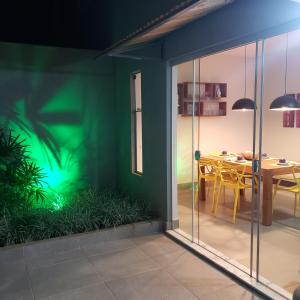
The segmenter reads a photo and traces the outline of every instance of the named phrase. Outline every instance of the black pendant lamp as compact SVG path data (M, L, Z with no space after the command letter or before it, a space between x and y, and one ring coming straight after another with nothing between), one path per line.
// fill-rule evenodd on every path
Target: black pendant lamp
M244 93L244 97L239 99L235 102L234 103L232 107L232 110L239 111L245 111L254 110L255 108L255 102L251 99L246 97L247 76L247 51L246 53L247 48L246 44L244 47L245 51L244 57L245 61L245 68Z
M287 77L288 57L288 32L286 35L286 48L285 67L285 92L283 96L278 97L272 101L271 105L270 106L270 110L279 111L283 111L300 110L300 108L299 104L293 96L286 93L287 81Z
M234 104L233 103L232 110L242 110L240 111L254 110L255 106L254 101L252 99L248 98L240 98L242 99L238 99Z

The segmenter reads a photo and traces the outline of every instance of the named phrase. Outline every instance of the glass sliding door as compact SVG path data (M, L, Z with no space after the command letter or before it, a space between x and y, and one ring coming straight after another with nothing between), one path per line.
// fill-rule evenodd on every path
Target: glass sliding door
M195 59L176 66L176 81L178 93L175 102L178 107L176 118L176 153L179 229L190 236L191 240L198 243L202 242L231 259L250 269L251 230L252 204L252 182L251 173L252 165L251 156L247 162L243 157L244 152L249 154L253 147L253 126L254 110L233 111L232 107L235 101L244 97L254 99L256 45L252 44L247 45L208 56ZM205 172L214 172L216 163L230 165L235 172L244 174L245 188L239 190L238 207L234 223L233 218L235 202L234 191L229 185L220 186L220 175L206 177ZM201 165L204 160L208 161L208 165Z
M298 30L270 38L265 40L265 51L263 103L262 149L268 159L262 160L263 172L263 189L261 199L261 208L260 245L259 249L260 257L260 269L259 275L261 280L267 279L291 294L296 287L300 285L300 204L299 200L300 188L300 111L292 110L288 102L300 102L300 79L299 75L300 65L300 31ZM277 97L289 95L283 102ZM277 108L271 111L270 108Z
M205 95L201 101L204 108L202 114L197 117L199 148L203 162L203 170L213 175L217 172L216 177L207 177L204 184L200 185L199 210L199 229L200 240L210 247L226 256L228 260L241 267L241 269L250 272L251 228L252 204L252 165L251 156L253 145L253 116L254 110L241 109L237 110L232 109L235 102L240 99L254 99L255 66L256 52L255 43L246 45L200 58L200 82L206 86L210 84L214 85L212 95Z
M173 114L173 120L176 125L175 136L176 134L176 142L172 144L176 149L175 155L176 159L176 181L178 213L179 226L178 228L181 233L186 235L192 241L195 233L195 225L194 227L195 215L194 202L196 188L195 175L193 167L194 161L194 131L195 97L196 97L194 84L195 80L195 64L193 60L176 66L173 70L173 82L176 86L173 90L177 90L173 104L177 107L175 114Z
M189 239L217 255L282 295L289 297L300 283L300 112L300 41L300 30L298 30L203 57L198 57L173 67L173 137L173 166L176 170L173 183L175 187L179 225L177 230Z

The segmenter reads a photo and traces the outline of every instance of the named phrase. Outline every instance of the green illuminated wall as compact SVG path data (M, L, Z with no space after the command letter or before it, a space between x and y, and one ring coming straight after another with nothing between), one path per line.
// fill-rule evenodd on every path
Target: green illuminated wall
M153 214L158 216L163 217L166 212L167 177L166 174L167 170L166 147L167 140L166 137L166 88L167 84L166 79L166 64L161 61L137 61L122 59L116 60L116 78L115 82L116 94L116 113L118 117L118 123L123 125L117 128L117 139L118 143L117 152L118 161L117 166L117 181L120 188L128 193L145 200L149 205ZM130 98L130 74L136 70L140 70L142 74L142 96L143 118L143 176L134 175L131 171L131 121Z
M33 159L44 171L46 175L46 186L51 198L65 197L77 190L89 186L97 188L115 184L115 141L113 87L112 62L108 59L94 62L91 55L87 56L82 50L78 52L56 49L55 56L50 48L26 46L27 60L23 60L24 50L23 46L16 47L4 44L7 49L7 53L14 53L14 57L10 54L7 60L1 58L0 67L0 124L9 128L26 140ZM66 56L65 62L61 56Z

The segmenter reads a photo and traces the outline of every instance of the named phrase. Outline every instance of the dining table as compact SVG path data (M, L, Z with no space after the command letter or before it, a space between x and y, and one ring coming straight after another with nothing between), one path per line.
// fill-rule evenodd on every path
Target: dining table
M261 220L263 225L268 226L272 226L272 214L273 216L272 204L273 184L274 176L284 175L293 173L293 169L295 165L300 166L300 163L296 162L289 162L283 165L279 164L279 159L270 157L262 159L261 164L261 174L263 191L262 196L262 216ZM231 164L238 170L245 170L245 173L252 175L252 160L248 161L247 160L240 162L237 160L236 156L225 155L219 154L211 154L206 156L203 156L203 158L212 160L221 161L225 161ZM201 179L200 186L199 200L206 201L205 183L205 179ZM253 175L258 176L258 172ZM205 172L204 167L201 171Z

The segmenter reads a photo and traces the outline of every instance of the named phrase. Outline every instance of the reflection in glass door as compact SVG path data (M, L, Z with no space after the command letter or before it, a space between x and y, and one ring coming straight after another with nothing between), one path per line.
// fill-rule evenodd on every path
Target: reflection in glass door
M200 186L199 208L200 212L199 220L200 226L200 240L214 249L220 252L242 269L246 266L250 273L250 266L252 201L252 159L253 137L253 117L254 109L245 109L232 110L233 105L240 99L254 99L255 66L256 52L255 43L253 43L204 57L200 61L200 81L210 93L205 93L200 101L204 109L198 118L199 128L198 132L199 148L201 155L199 172L200 176L205 178Z
M177 85L173 89L177 91L175 94L176 99L175 101L177 109L173 117L175 118L176 128L175 132L176 136L176 177L179 225L180 232L192 240L193 239L195 228L194 224L195 216L194 203L195 191L194 168L193 170L194 157L193 153L194 141L194 136L193 132L194 128L194 104L195 100L194 87L194 61L189 61L178 66L174 69L173 67L173 84Z
M271 288L282 294L293 292L300 283L300 161L299 152L300 144L300 79L298 75L300 68L300 30L192 60L173 67L176 72L175 84L177 93L175 101L177 109L172 121L176 123L176 153L179 231L195 243L206 244L209 249L252 276L262 283L272 282Z
M291 32L272 37L265 40L265 46L264 81L262 110L263 114L262 139L262 152L266 154L262 162L263 182L261 200L262 204L260 234L260 245L259 276L262 281L266 278L289 293L293 293L296 287L300 285L300 204L299 200L300 190L300 154L299 150L300 144L300 113L298 109L300 98L300 79L299 75L300 63L300 30Z
M253 110L239 111L232 111L232 105L240 98L254 98L255 67L256 49L254 43L248 45L190 61L177 66L178 105L177 126L177 171L178 189L179 229L190 235L194 242L203 242L243 266L250 267L252 200L252 179L251 174L252 166L251 155L253 144ZM235 191L232 187L233 182L221 186L220 176L224 170L231 171L244 176L238 180L245 182L243 188L239 187L239 195L235 198ZM192 183L188 186L181 186L180 182L185 174L188 174L187 178L192 178ZM235 177L233 173L228 175Z

